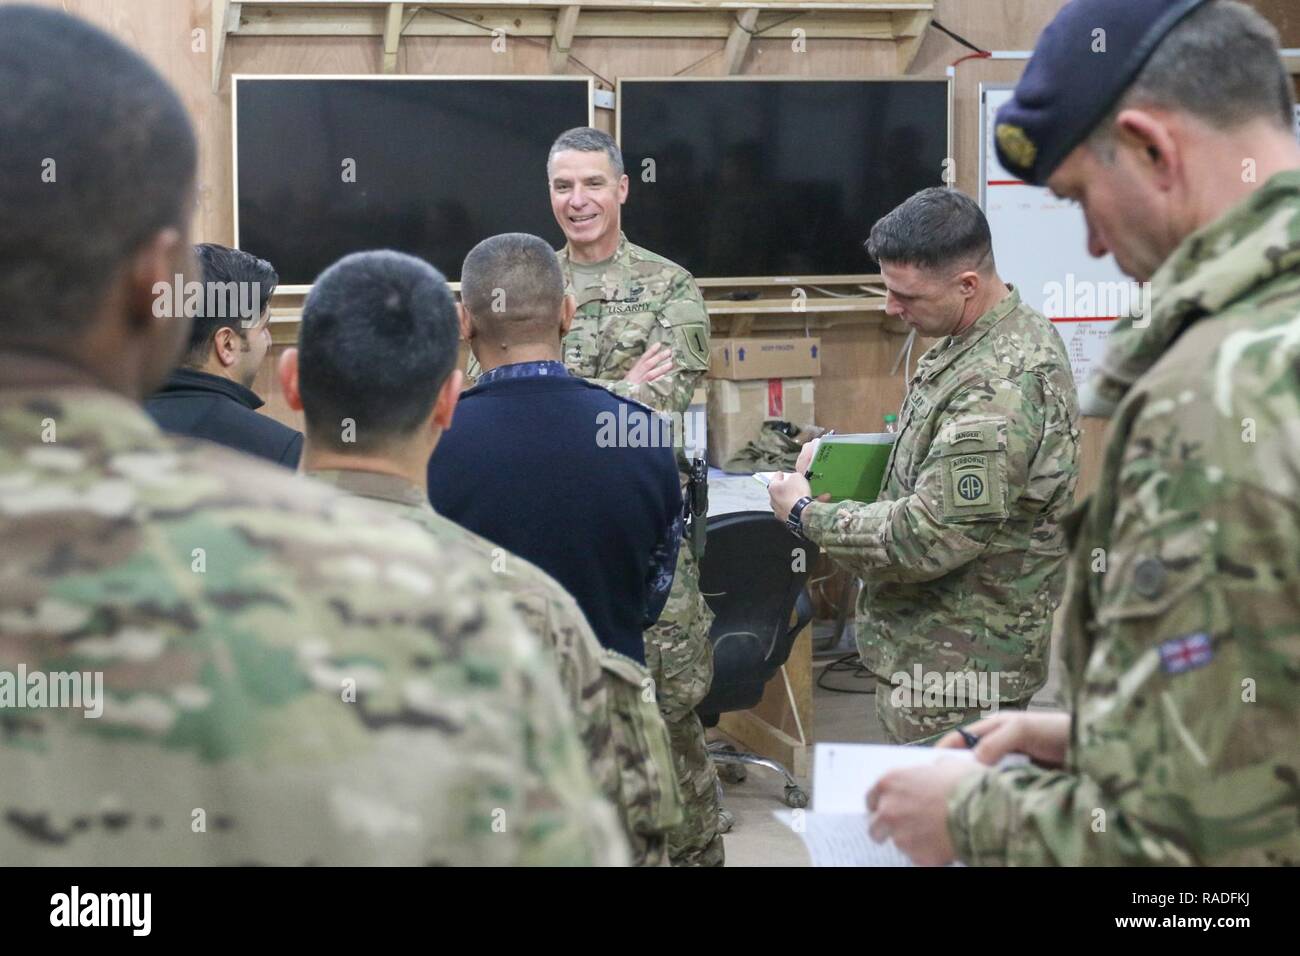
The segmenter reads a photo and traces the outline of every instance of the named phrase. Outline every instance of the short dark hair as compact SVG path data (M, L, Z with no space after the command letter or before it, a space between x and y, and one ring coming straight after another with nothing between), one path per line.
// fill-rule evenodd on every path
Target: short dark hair
M1249 121L1262 118L1290 131L1294 121L1294 97L1291 79L1280 56L1278 31L1263 15L1243 3L1215 0L1192 12L1165 36L1117 104L1096 128L1088 142L1109 158L1113 155L1115 118L1125 109L1150 105L1185 111L1221 131L1234 129Z
M256 288L258 296L257 311L253 319L260 318L265 312L280 277L270 263L246 252L211 243L199 243L194 248L201 269L204 294L193 319L189 344L185 361L192 366L202 366L210 355L213 337L221 328L230 328L244 338L249 328L244 322L251 317L239 313L247 294Z
M137 54L98 28L60 12L29 6L0 6L0 143L0 339L49 340L80 332L123 264L162 229L187 227L196 169L197 147L185 108L163 77Z
M978 271L993 269L992 239L987 219L976 202L957 190L940 187L931 187L916 193L875 223L865 245L869 256L878 262L892 262L929 268L965 265Z
M483 240L472 249L463 263L461 277L461 300L476 324L507 336L515 329L518 334L529 335L538 327L558 327L565 291L564 277L556 253L543 239L526 233L506 233Z
M616 179L624 174L624 163L621 150L614 138L603 131L592 127L578 127L567 130L559 135L549 150L547 159L548 175L552 159L559 152L568 150L584 152L605 151Z
M408 437L430 414L442 386L458 361L459 331L453 298L444 276L421 258L387 250L355 253L338 260L317 278L303 308L299 334L299 387L310 437L337 451L369 452L386 447L391 440ZM343 420L353 420L353 441L344 441Z

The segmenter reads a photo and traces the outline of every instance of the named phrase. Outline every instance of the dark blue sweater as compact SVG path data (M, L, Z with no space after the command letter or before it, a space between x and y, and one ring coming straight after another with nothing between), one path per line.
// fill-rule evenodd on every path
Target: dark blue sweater
M144 402L146 410L162 429L169 432L208 440L295 469L298 465L302 447L301 433L257 412L264 403L253 391L237 383L209 373L183 367L175 370L162 388Z
M576 377L551 375L487 381L461 394L451 427L442 437L428 467L430 501L437 512L544 569L573 595L602 644L644 663L643 629L659 617L664 597L662 579L656 588L654 564L666 554L674 562L682 503L674 454L670 447L600 447L602 425L633 415L648 414L644 407Z

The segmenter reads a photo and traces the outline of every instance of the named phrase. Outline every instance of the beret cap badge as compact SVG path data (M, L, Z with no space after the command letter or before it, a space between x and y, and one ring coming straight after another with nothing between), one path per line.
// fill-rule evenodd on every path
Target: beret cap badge
M1011 161L1021 172L1027 172L1033 167L1037 154L1037 148L1021 127L1006 123L998 123L995 132L998 145L1005 158Z

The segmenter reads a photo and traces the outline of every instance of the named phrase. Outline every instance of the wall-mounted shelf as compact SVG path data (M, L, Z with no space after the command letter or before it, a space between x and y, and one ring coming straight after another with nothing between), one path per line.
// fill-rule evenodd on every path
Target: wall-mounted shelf
M858 287L867 293L860 296L810 296L796 308L791 297L738 300L705 298L714 334L745 335L756 327L766 331L819 330L842 324L884 320L885 298L870 287ZM270 326L274 345L293 344L296 340L305 293L296 290L288 292L278 290L273 298ZM452 283L453 290L458 289L458 283Z
M225 47L229 37L373 36L382 40L383 72L396 73L400 43L403 37L491 36L550 38L550 71L564 72L574 37L714 38L725 42L721 73L738 73L754 36L789 39L797 27L807 40L845 38L893 44L899 73L905 72L915 56L933 13L934 1L902 2L895 0L439 0L433 4L375 0L212 0L213 34L212 91L220 89Z

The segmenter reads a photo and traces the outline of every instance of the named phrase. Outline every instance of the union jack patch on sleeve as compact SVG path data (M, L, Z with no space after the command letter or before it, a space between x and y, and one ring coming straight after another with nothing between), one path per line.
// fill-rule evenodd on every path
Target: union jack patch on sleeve
M1203 632L1199 632L1166 641L1159 645L1158 649L1162 668L1166 673L1175 674L1199 668L1209 663L1214 653L1209 636Z

